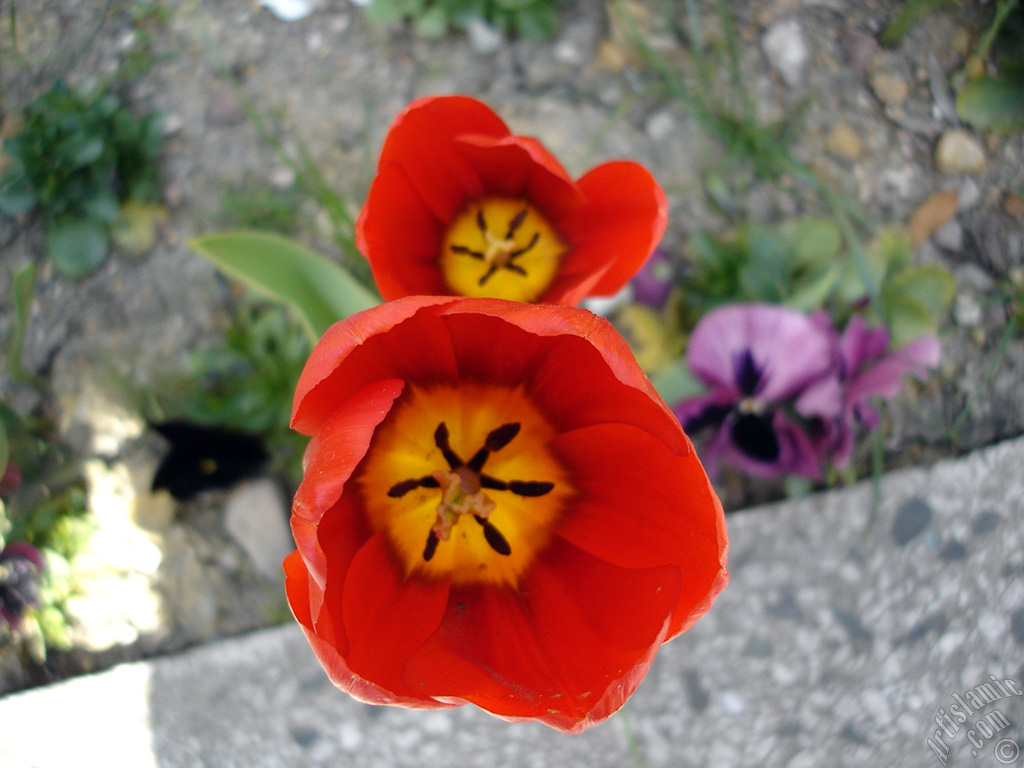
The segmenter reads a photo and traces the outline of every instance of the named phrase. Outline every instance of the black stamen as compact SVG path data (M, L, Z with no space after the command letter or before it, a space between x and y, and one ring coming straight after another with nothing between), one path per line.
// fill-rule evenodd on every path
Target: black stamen
M515 264L509 263L505 265L505 268L516 273L523 277L527 276L526 270L522 267Z
M508 490L508 485L506 482L488 475L480 474L479 477L481 488L486 488L492 490Z
M486 234L488 230L487 231L487 226L482 208L477 211L476 222L478 227L481 232Z
M388 497L399 498L403 496L418 487L431 488L439 488L440 486L437 480L432 476L428 475L418 479L410 479L399 482L392 486L387 493Z
M488 280L498 271L498 267L494 265L490 265L487 271L481 277L478 282L478 285L481 286L485 285Z
M488 451L496 451L500 450L510 443L517 435L521 428L521 424L517 422L505 424L493 430L487 435L484 446Z
M505 238L507 240L513 237L514 233L522 224L527 214L527 209L524 208L513 217L509 223L508 229Z
M433 529L429 532L423 554L423 559L428 562L431 560L435 553L440 540Z
M441 451L451 470L455 470L464 465L462 459L454 452L449 443L449 432L445 422L441 422L435 431L434 439L436 445Z
M472 250L466 246L460 245L451 245L450 250L454 253L465 254L477 259L482 260L485 258L485 254L481 252Z
M473 516L483 528L484 536L487 542L496 553L508 556L512 553L509 543L495 526L488 520L477 515Z
M515 258L530 250L535 246L539 239L539 232L535 232L527 245L510 253L509 255L509 259Z
M550 492L554 487L554 483L550 482L536 481L516 481L514 480L507 483L508 490L517 495L525 497L536 497L543 496Z

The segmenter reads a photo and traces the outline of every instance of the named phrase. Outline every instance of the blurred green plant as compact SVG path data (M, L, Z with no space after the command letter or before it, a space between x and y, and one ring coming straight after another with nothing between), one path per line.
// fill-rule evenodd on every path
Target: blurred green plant
M155 50L160 35L165 29L171 17L172 11L170 7L159 2L142 0L135 3L129 11L133 34L131 43L121 56L119 76L125 80L131 81L142 77L161 61L170 58L171 54L158 55Z
M684 329L689 330L709 311L725 303L761 302L779 304L807 313L825 307L841 327L853 313L863 314L870 322L884 322L895 348L923 335L936 333L955 292L953 278L944 266L912 264L913 251L909 235L902 228L885 229L864 252L868 275L866 280L857 263L844 248L841 233L836 223L824 218L807 218L772 226L749 223L720 236L701 231L691 238L690 273L683 290L672 295ZM877 286L877 301L871 302L869 286Z
M160 190L157 161L162 141L161 117L155 112L139 118L122 106L116 95L107 90L95 96L84 96L74 92L60 80L28 105L22 131L4 142L3 149L13 159L0 185L0 212L12 217L40 209L47 235L47 250L56 268L69 277L82 278L97 269L109 255L112 231L119 226L126 226L125 215L137 217L158 198Z
M232 228L265 230L284 235L296 235L300 227L299 217L303 198L299 190L292 186L282 190L274 188L264 183L248 183L241 190L228 189L222 194L220 217L226 227Z
M177 393L166 398L161 407L161 418L169 414L198 424L242 431L262 436L270 454L267 470L296 484L301 477L301 459L307 438L289 429L292 399L297 382L312 347L312 340L302 325L283 306L245 296L236 305L223 345L195 352L192 357L192 371L184 381L171 383L169 388Z
M502 36L519 35L528 39L545 40L554 36L558 29L559 19L555 0L369 0L365 9L366 18L373 24L395 24L410 20L416 33L427 38L441 37L450 29L468 30L474 23L482 23Z
M996 6L991 24L979 43L978 49L965 66L964 75L969 79L958 92L956 102L957 112L961 119L978 129L1007 134L1024 129L1024 7L1019 0L1001 0ZM984 63L991 51L994 61L993 73L986 72Z
M55 439L52 424L41 418L23 418L6 402L0 401L0 468L0 473L14 482L5 482L0 503L0 549L14 542L31 544L42 555L45 566L39 582L39 604L27 610L17 631L17 639L24 640L34 660L38 663L45 661L47 648L67 649L72 645L65 606L73 591L73 579L70 562L84 546L93 530L87 519L86 493L80 465L73 453ZM4 635L0 633L0 643L4 642Z

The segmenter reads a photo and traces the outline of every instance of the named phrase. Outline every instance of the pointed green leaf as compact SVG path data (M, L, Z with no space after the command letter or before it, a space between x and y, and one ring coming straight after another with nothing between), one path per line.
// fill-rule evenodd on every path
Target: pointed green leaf
M883 301L899 296L905 297L925 307L936 320L946 311L953 298L955 286L952 276L947 269L934 265L913 265L905 268L891 278L883 287Z
M797 223L793 235L797 261L802 264L808 264L821 265L832 262L838 254L842 244L842 236L835 223L827 219L806 219Z
M895 296L884 302L885 321L890 333L892 348L898 348L922 336L936 333L937 327L934 317L927 307L919 302L905 296Z
M293 239L270 233L253 231L231 231L194 238L189 245L229 275L241 280L269 297L282 301L298 312L311 336L316 340L334 323L354 313L379 304L380 300L358 282L343 268Z
M839 265L835 263L830 266L818 271L795 286L785 300L784 304L792 308L807 312L823 307L826 299L835 287L839 273Z

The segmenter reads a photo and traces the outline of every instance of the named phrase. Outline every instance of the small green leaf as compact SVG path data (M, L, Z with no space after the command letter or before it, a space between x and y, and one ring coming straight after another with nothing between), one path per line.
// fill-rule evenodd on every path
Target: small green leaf
M913 265L905 268L888 280L883 287L883 301L887 301L891 298L902 297L912 300L926 308L935 320L945 312L952 300L955 290L954 280L946 268L933 265Z
M109 189L96 190L94 194L82 201L82 206L86 214L92 219L107 224L112 224L118 220L120 206L116 195Z
M14 329L10 351L9 362L12 375L19 381L32 381L32 376L23 366L22 357L23 345L31 308L31 304L35 289L36 273L35 265L29 261L13 274L11 287L14 310Z
M1024 129L1024 79L994 78L987 75L983 75L968 83L958 94L956 102L957 112L961 119L978 129L1007 134Z
M798 222L793 232L797 261L804 264L822 265L833 261L839 252L842 244L842 236L835 223L827 219L806 219Z
M354 279L346 270L296 241L276 234L252 231L232 231L194 238L190 243L191 247L230 275L245 282L267 296L284 302L298 312L312 337L317 340L330 326L354 313L379 304L380 300Z
M683 358L679 358L675 362L652 377L651 381L657 391L666 402L672 404L681 400L701 395L705 392L705 387L692 373Z
M94 272L107 258L109 251L109 234L106 226L92 220L75 216L64 216L52 224L47 230L47 245L49 254L56 268L70 278L82 278Z
M792 308L807 312L823 307L826 299L832 291L836 284L839 272L839 265L834 263L828 267L820 270L794 287L783 303Z
M919 302L905 296L894 296L884 301L884 313L885 321L890 333L891 343L894 348L898 348L922 336L933 334L937 331L937 325L934 317L928 308Z
M37 204L38 198L28 177L23 174L13 175L9 173L0 187L0 211L9 216L17 216L28 212Z
M442 37L448 29L449 21L448 15L444 7L436 4L416 19L414 24L416 32L421 36L428 39L434 39Z

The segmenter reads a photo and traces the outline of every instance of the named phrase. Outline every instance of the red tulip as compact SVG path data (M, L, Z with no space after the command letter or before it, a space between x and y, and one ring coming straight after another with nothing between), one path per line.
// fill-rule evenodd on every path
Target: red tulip
M599 165L574 182L563 167L535 138L515 136L488 106L465 96L420 98L399 115L386 138L373 184L356 226L357 244L369 261L379 290L386 301L412 295L459 295L575 305L588 295L613 295L639 270L665 233L668 206L661 188L645 168L631 161L616 161Z
M582 309L485 299L409 297L359 313L331 327L315 348L297 387L292 424L312 437L305 459L305 475L294 500L291 525L298 549L284 561L288 602L331 681L362 702L440 709L471 703L508 720L536 719L562 731L577 732L613 714L636 689L661 644L680 634L706 612L727 581L725 524L722 509L686 434L640 370L624 341L606 321Z

